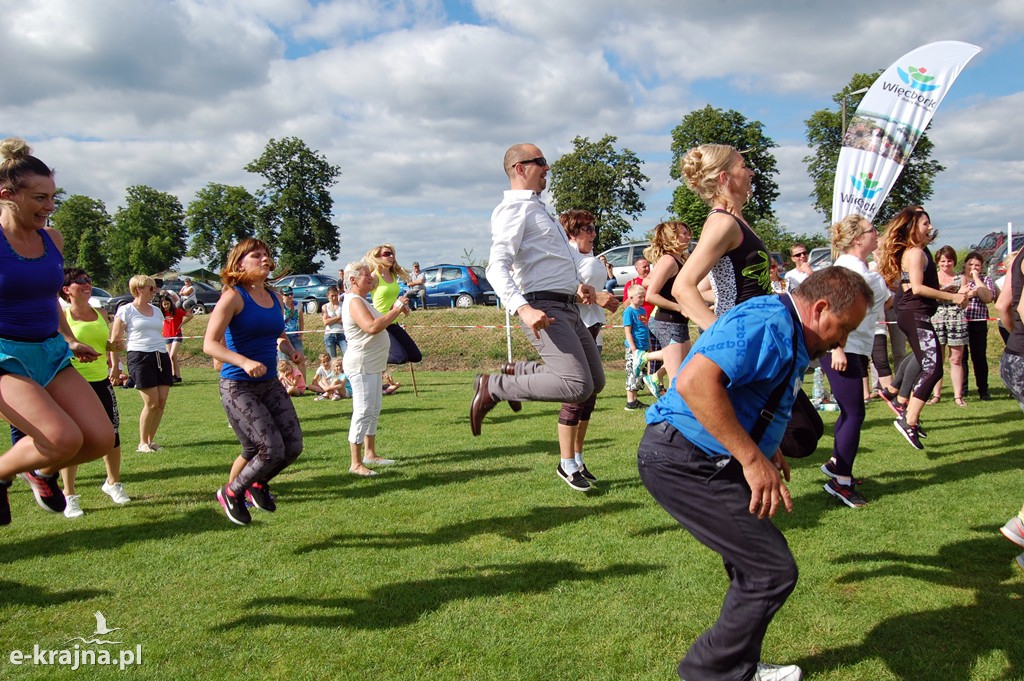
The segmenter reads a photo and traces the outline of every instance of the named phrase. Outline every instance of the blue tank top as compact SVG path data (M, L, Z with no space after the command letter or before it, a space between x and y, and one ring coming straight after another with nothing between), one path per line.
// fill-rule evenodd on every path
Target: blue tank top
M243 309L230 322L225 334L225 344L229 349L250 359L264 364L268 370L261 378L253 378L241 368L227 363L223 365L220 374L221 378L242 381L257 381L276 380L277 349L276 342L284 329L284 321L280 302L275 293L270 292L274 303L270 308L262 308L242 287L233 287L243 300Z
M44 248L43 255L37 258L26 258L16 253L0 229L0 337L26 341L46 339L58 332L58 312L57 299L64 282L64 259L47 232L41 228L38 232L42 240Z

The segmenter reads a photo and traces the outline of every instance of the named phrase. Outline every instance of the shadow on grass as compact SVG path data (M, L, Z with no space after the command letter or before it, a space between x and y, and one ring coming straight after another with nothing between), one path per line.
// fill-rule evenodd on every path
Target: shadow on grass
M437 611L450 602L515 595L539 594L553 590L568 582L598 582L645 574L665 568L661 565L639 564L617 564L596 570L588 570L570 561L536 561L519 564L474 566L448 572L437 578L416 580L385 585L372 590L367 597L309 598L263 595L240 605L245 614L235 620L215 627L215 631L275 625L379 630L401 627L414 623L426 614Z
M526 441L518 441L513 445L469 449L460 451L442 452L430 454L418 454L411 460L417 463L456 462L500 459L508 459L524 456L532 456L536 454L549 451L557 456L558 448L557 440L551 439L537 439ZM553 456L552 463L556 462Z
M93 590L76 590L52 592L34 585L30 585L6 580L0 580L0 608L15 606L35 606L42 607L63 605L75 601L85 601L104 596L109 596L109 592Z
M225 463L214 465L188 466L175 466L150 470L133 470L130 474L130 478L125 479L131 483L136 483L144 481L165 480L180 478L188 478L192 479L207 476L222 476L229 468L231 462L225 458ZM236 450L240 447L235 441Z
M852 584L876 578L901 578L931 583L939 587L974 592L974 603L900 614L886 619L867 632L860 643L828 649L795 662L811 673L853 667L868 659L881 659L898 678L916 681L964 681L978 677L978 663L984 660L987 665L999 664L989 659L992 653L1004 654L1009 667L1000 669L998 675L984 678L1024 679L1024 647L1021 643L1019 625L1024 619L1024 585L1011 562L1013 550L998 534L996 527L982 528L990 537L962 541L942 546L935 555L907 555L888 552L869 554L850 554L837 559L836 563L882 563L882 567L852 571L838 578L838 584Z
M11 564L23 559L36 559L56 554L66 555L81 552L96 552L121 548L134 542L141 542L159 539L176 539L212 531L236 531L236 527L226 520L222 512L212 504L209 508L197 509L182 515L145 522L137 522L127 525L70 530L62 529L55 533L25 540L6 543L0 555L0 564Z
M479 470L451 472L427 473L406 477L398 467L383 470L379 475L368 478L354 475L347 472L330 474L307 480L275 484L274 488L282 494L282 500L310 500L322 503L325 497L334 494L344 494L346 498L366 499L400 490L417 490L440 487L449 484L467 483L483 478L530 472L530 468L514 467L494 468Z
M529 542L532 535L547 531L562 525L598 516L640 508L640 503L614 502L596 506L582 507L537 507L523 514L479 519L441 527L429 532L396 532L385 534L337 534L321 542L298 548L293 552L299 555L321 550L350 546L397 549L451 544L467 541L478 535L493 534L518 542Z

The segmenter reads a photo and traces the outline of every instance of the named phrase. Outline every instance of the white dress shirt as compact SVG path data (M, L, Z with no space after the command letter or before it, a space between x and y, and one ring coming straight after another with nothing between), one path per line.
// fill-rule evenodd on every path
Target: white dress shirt
M491 217L492 241L486 273L487 278L507 308L513 312L528 302L523 294L542 291L575 294L580 283L577 274L578 252L571 247L564 230L547 212L538 195L530 190L506 190L502 201L494 210Z

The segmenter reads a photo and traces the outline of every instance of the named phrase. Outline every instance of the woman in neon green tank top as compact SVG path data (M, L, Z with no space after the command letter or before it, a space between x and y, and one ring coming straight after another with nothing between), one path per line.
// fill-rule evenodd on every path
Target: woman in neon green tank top
M399 297L399 278L408 283L410 277L407 271L397 264L394 245L382 244L370 250L364 258L373 268L375 286L371 293L373 306L383 314L389 311ZM418 347L405 330L397 322L386 327L391 339L388 363L393 364L422 361L422 355ZM406 297L405 304L409 304Z

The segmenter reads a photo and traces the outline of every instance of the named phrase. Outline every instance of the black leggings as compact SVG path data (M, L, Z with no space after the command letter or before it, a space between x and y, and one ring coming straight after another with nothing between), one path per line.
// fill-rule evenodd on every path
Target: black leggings
M231 426L243 447L242 456L248 462L230 485L230 490L239 499L253 482L267 483L297 459L303 448L302 434L297 415L290 397L278 380L244 381L220 379L221 400Z
M988 392L988 375L989 369L987 359L988 321L968 321L968 346L967 350L972 364L976 383L980 395ZM963 392L966 393L969 375L968 363L965 358L964 365Z
M888 341L888 336L884 333L874 335L871 360L880 378L894 375L889 362Z
M422 355L418 347L402 326L393 323L386 328L391 340L388 359L388 364L403 364L409 362L417 363L422 361Z
M913 387L913 396L924 401L930 398L934 388L943 375L943 361L937 336L929 316L912 311L900 310L897 314L897 324L906 335L915 357L920 364L921 371Z

